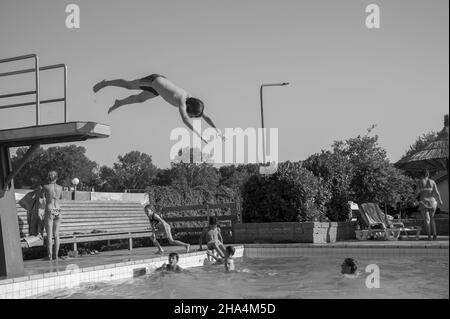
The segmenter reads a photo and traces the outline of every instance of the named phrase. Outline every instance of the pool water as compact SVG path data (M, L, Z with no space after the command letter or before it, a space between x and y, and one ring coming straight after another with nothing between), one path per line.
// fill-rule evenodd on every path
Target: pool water
M68 290L62 290L39 296L39 298L139 298L181 298L186 299L199 298L203 299L242 298L380 298L449 298L449 267L448 256L399 258L387 257L381 258L349 256L357 259L361 275L357 278L346 278L340 274L340 266L343 260L341 257L326 256L259 259L257 258L237 258L235 262L237 272L226 273L222 265L211 265L186 269L184 273L168 273L154 272L148 275L131 279L100 283L83 284L76 288ZM364 271L369 264L376 264L380 271L380 288L366 288L366 279L369 274Z

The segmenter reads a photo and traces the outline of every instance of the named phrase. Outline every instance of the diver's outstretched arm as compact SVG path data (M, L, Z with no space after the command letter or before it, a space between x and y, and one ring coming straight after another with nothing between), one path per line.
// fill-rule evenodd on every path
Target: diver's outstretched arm
M214 123L210 117L204 114L202 116L205 121L212 127L216 130L218 136L221 137L224 141L225 139L225 138L222 134L220 130L216 127Z
M203 138L199 132L195 131L192 125L189 120L189 118L186 111L186 105L182 105L179 107L179 111L183 121L186 126L192 131L196 134L207 144L209 143Z

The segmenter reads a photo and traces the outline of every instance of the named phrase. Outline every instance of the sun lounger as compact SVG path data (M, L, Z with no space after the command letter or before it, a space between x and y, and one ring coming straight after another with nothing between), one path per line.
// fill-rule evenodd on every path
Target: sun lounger
M400 230L400 239L404 234L408 239L410 235L412 235L416 237L414 238L418 241L422 227L418 226L414 226L406 227L403 222L397 222L393 221L393 219L389 214L387 219L388 225L386 226L390 227L399 228ZM386 218L384 213L377 204L371 204L374 205L374 206L377 211L377 215L380 216L380 220L386 222Z
M420 234L421 228L420 226L414 227L405 227L404 223L398 222L393 222L392 219L386 218L386 216L379 207L377 203L364 203L360 205L360 214L362 219L368 228L368 233L367 238L371 238L389 240L396 240L404 234L409 238L409 236L412 232L416 237L416 240L418 240Z

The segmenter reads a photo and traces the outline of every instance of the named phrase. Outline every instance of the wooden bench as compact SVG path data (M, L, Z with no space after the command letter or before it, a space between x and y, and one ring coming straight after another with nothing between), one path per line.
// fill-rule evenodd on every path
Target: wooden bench
M112 201L75 201L70 200L61 202L62 214L62 221L60 229L60 244L73 244L73 250L77 250L78 243L123 239L129 239L129 250L133 248L132 238L141 238L150 237L153 233L146 215L141 204L136 202ZM198 236L207 224L208 218L213 213L209 210L225 209L229 210L229 214L216 216L219 223L226 223L221 227L223 236L232 238L232 224L238 222L237 203L214 204L168 207L163 208L163 217L172 227L172 234L181 233L188 233L194 236ZM17 204L17 211L21 239L29 234L27 220L27 211ZM170 212L185 212L188 211L196 211L195 216L175 217L164 216ZM186 227L182 225L186 222L202 222L202 227ZM22 247L28 247L27 242L22 242ZM202 210L206 213L200 216L198 210ZM158 235L161 239L164 235Z
M177 234L184 233L194 237L196 242L197 242L202 231L208 224L208 220L209 216L215 216L220 227L224 241L228 240L234 243L234 238L232 232L233 224L239 223L239 216L237 203L233 202L228 203L207 204L199 205L176 206L168 207L163 207L163 215L164 220L171 224L173 230L173 234ZM179 213L181 212L186 213L195 211L195 217L190 214L184 216L170 217L171 213ZM187 226L185 222L194 222L202 225L194 226ZM218 215L216 210L222 210L227 211Z
M133 238L139 238L150 237L152 233L148 219L144 212L141 204L136 202L110 201L61 201L62 213L62 221L60 229L60 244L66 244L68 243L73 244L73 250L77 250L77 243L101 241L120 239L129 239L129 249L131 250L133 246ZM18 219L21 239L28 235L27 213L25 209L17 205ZM27 243L23 242L21 247L27 247Z

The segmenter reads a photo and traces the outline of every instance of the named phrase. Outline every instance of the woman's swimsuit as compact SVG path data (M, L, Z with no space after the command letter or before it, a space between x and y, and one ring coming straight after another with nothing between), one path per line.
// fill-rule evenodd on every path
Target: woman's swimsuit
M159 77L166 78L165 76L158 74L152 74L148 76L140 79L140 89L150 92L156 96L159 96L158 92L150 86L155 79Z
M420 204L420 208L422 209L431 210L435 210L437 207L437 202L435 198L431 195L433 190L433 187L429 179L426 183L426 187L421 186L420 184L421 189L420 190L420 199L421 197ZM425 196L422 196L422 192L427 192Z
M60 217L61 212L61 208L57 207L50 207L46 206L45 211L45 216L46 218L57 219ZM54 183L52 183L53 187L45 196L47 203L48 204L53 203L54 206L58 201L57 195L56 193Z

